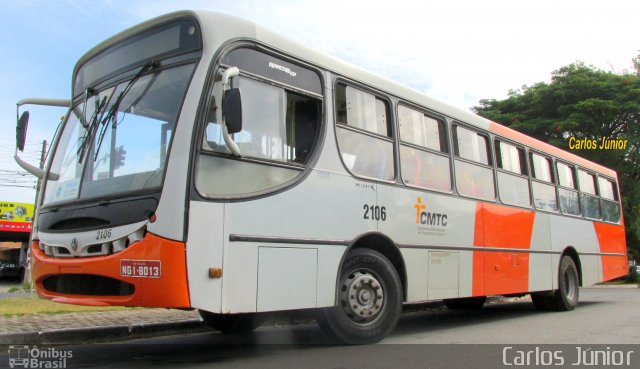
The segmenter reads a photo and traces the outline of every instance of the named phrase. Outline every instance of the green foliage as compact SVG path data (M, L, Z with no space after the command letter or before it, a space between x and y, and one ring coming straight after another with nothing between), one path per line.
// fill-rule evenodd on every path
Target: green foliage
M640 259L640 55L633 60L635 71L618 74L609 72L578 62L553 71L550 84L542 82L531 86L524 86L519 90L511 90L506 100L480 100L480 106L473 108L477 114L510 127L524 133L617 171L619 179L625 219L627 243L631 257ZM616 139L628 139L627 150L569 150L569 138L572 136L578 139L586 138L600 141L604 137Z

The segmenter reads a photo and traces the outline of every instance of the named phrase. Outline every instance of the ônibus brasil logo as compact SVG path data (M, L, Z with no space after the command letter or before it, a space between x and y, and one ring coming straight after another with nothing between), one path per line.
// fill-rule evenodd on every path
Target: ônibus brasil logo
M63 350L55 348L47 348L41 349L36 346L20 345L12 345L8 347L9 368L16 368L41 369L48 369L52 368L57 369L62 369L67 367L67 360L73 357L71 350Z
M447 214L431 212L426 211L426 204L422 203L421 197L418 197L414 207L416 210L416 224L421 225L435 226L446 227L448 223L448 218Z

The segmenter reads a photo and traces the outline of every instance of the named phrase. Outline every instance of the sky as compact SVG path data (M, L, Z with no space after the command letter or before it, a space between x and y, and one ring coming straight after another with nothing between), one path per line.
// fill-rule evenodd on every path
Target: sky
M182 0L178 1L166 0L6 0L0 2L0 142L0 201L34 202L35 189L15 186L34 186L35 178L28 175L17 176L12 172L20 169L12 162L15 143L16 101L28 97L69 98L71 93L71 75L76 61L88 50L110 36L147 19L179 9L208 9L244 18L326 53L413 88L425 94L465 110L478 105L481 99L505 99L509 91L540 82L548 82L553 71L577 61L618 73L632 69L631 59L640 53L640 35L637 18L640 13L640 1L616 0L603 1L583 0L448 0L444 1L310 0ZM22 157L37 165L43 139L51 141L63 108L31 108L27 146ZM7 188L7 179L17 182Z

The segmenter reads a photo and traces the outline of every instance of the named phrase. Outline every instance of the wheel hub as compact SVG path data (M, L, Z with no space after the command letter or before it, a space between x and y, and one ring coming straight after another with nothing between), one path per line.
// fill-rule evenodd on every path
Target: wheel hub
M341 304L348 317L353 321L360 324L365 324L374 321L385 306L385 297L383 288L377 277L367 271L356 271L348 276L343 282L341 289Z

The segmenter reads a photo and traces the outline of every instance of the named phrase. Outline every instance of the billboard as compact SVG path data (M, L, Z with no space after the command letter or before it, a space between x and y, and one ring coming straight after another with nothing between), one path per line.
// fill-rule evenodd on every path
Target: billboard
M0 201L0 232L19 232L30 233L32 229L32 224L34 213L34 204L9 202L5 201Z

